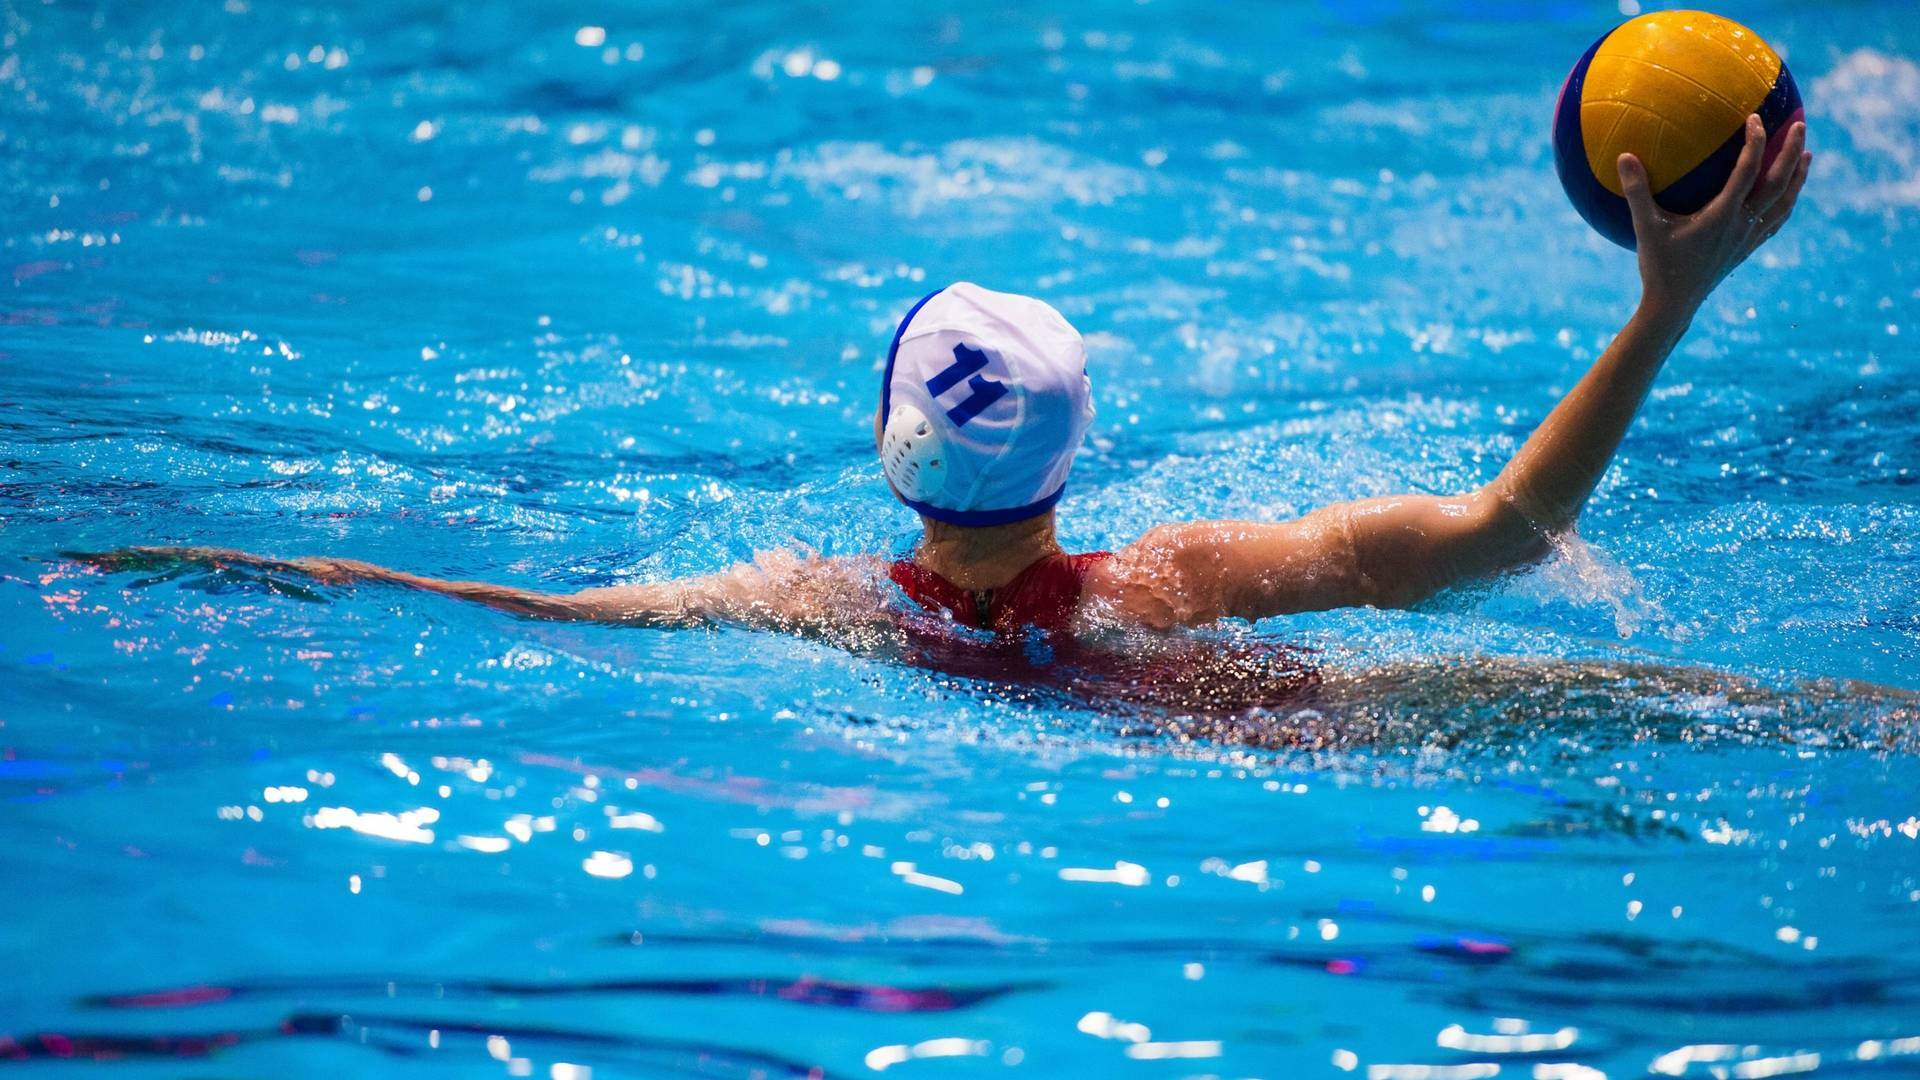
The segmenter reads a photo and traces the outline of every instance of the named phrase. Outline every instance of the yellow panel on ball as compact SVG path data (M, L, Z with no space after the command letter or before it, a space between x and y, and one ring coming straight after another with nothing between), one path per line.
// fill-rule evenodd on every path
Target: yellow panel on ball
M1647 168L1652 191L1660 191L1701 164L1744 124L1773 88L1782 64L1779 55L1751 30L1731 20L1700 10L1654 12L1634 19L1614 30L1592 55L1580 101L1580 120L1588 161L1596 179L1615 195L1621 194L1615 163L1621 153L1634 153Z

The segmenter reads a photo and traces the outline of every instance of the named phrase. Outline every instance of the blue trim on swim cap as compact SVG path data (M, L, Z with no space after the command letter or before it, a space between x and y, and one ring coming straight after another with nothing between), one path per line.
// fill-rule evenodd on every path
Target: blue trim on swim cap
M890 399L891 381L898 349L911 320L928 302L949 286L943 286L927 294L912 306L898 325L890 346L883 374L881 406L881 422L883 426L890 415Z
M963 511L944 508L899 496L901 502L925 516L950 524L966 527L984 527L1008 524L1029 518L1051 509L1063 497L1065 482L1053 493L1027 505L1008 509Z

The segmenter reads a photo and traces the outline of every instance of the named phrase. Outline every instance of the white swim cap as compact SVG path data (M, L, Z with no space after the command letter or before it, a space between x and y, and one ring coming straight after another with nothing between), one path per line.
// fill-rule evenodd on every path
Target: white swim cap
M888 357L881 406L885 421L881 451L883 469L897 496L911 508L933 519L969 527L1004 524L1042 513L1058 502L1074 457L1093 416L1084 344L1078 332L1051 306L1031 297L991 291L962 281L923 298L901 321Z

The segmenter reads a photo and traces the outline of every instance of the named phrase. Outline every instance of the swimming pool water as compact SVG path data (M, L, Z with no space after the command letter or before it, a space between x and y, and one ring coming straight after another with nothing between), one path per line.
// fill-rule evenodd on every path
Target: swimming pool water
M1920 1061L1920 770L1897 692L1920 690L1920 320L1920 20L1905 3L1722 6L1782 46L1807 98L1817 166L1795 222L1702 311L1565 554L1525 577L1413 613L1339 612L1226 631L1317 647L1344 666L1410 672L1383 701L1391 734L1325 750L1260 750L1120 732L1108 712L771 634L541 625L418 595L234 574L99 573L60 553L173 542L363 557L419 572L564 588L715 570L763 549L884 550L911 527L871 460L871 403L892 322L923 292L959 278L1045 296L1087 333L1099 416L1061 513L1070 547L1113 547L1168 518L1291 515L1332 499L1484 482L1606 342L1634 296L1631 259L1582 226L1552 176L1548 111L1567 64L1621 14L1612 3L1073 4L1048 15L1022 5L302 4L229 0L222 6L0 4L0 323L0 1062L76 1075L1364 1075L1376 1077L1902 1074ZM1594 682L1472 656L1716 668L1760 681L1772 697L1657 672Z

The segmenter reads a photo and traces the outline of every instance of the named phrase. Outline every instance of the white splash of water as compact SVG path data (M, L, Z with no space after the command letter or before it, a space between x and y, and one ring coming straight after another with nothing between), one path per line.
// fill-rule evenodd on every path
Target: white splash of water
M1840 57L1831 71L1812 81L1810 100L1820 102L1825 116L1844 131L1851 143L1851 151L1834 155L1837 175L1829 175L1822 185L1824 197L1835 198L1854 209L1881 210L1889 206L1920 205L1920 65L1908 58L1862 47Z
M1570 531L1550 538L1555 556L1542 564L1537 572L1526 577L1528 587L1538 591L1540 600L1562 600L1581 606L1603 606L1611 612L1616 631L1622 638L1630 638L1642 630L1667 624L1667 615L1657 602L1648 597L1630 570Z

